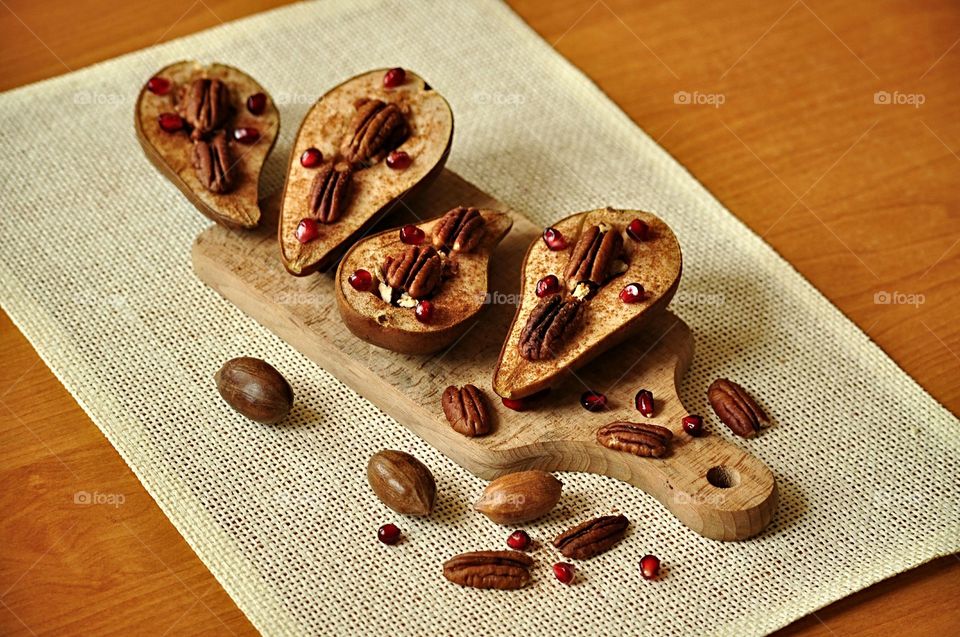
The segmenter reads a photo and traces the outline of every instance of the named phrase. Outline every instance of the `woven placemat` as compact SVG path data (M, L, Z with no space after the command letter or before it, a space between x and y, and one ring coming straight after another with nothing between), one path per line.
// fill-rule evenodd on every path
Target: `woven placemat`
M0 96L0 145L4 150L3 213L0 217L0 297L4 307L257 628L268 634L705 634L749 635L767 633L858 589L960 547L960 438L956 421L771 249L739 222L587 80L501 4L490 0L461 3L361 1L298 4L169 43ZM189 246L207 222L144 158L134 136L132 111L137 91L154 70L184 57L229 63L249 72L270 90L281 108L282 133L264 174L268 193L280 188L294 132L311 102L333 84L369 68L399 65L416 69L452 102L457 128L449 167L540 224L574 211L609 205L654 210L674 228L684 248L685 274L673 308L693 329L698 352L681 391L691 411L709 413L704 388L717 376L733 377L754 390L775 418L775 425L749 447L776 472L782 494L779 511L768 531L756 540L728 545L697 537L640 490L596 475L564 474L564 506L529 530L542 541L573 522L617 507L635 522L623 545L580 566L577 586L563 587L551 575L552 549L540 549L534 585L517 593L458 589L440 576L443 559L461 551L502 547L505 531L468 508L484 486L195 280L190 268ZM410 450L435 472L441 493L437 514L427 520L400 519L408 540L398 547L383 547L373 538L378 525L395 519L368 490L363 469L370 454L384 447ZM289 377L299 399L292 417L282 426L257 426L227 408L214 389L212 375L224 360L241 354L264 357ZM651 584L638 576L637 560L649 551L664 559L665 577ZM714 435L730 434L712 422Z

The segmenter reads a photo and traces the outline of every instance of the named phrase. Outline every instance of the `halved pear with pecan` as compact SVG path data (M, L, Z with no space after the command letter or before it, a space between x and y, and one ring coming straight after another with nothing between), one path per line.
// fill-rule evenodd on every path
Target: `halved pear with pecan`
M181 61L163 68L147 81L139 94L135 108L135 122L137 137L148 159L183 192L194 206L210 219L231 228L252 228L258 225L261 215L258 200L259 178L262 167L279 134L279 113L273 101L261 85L242 71L223 64L202 65L192 61Z
M402 353L425 354L442 350L453 343L472 326L473 320L486 304L488 289L488 267L492 252L512 227L512 219L507 213L459 207L438 218L382 232L360 241L348 251L339 265L336 276L337 303L342 319L353 334L374 345Z
M500 355L493 382L494 390L504 398L517 399L532 395L557 383L570 371L580 367L640 329L652 315L666 307L678 287L682 264L680 247L674 234L661 219L647 212L607 208L575 214L564 219L545 231L527 250L521 278L521 300Z
M453 116L448 103L421 78L410 71L380 69L357 76L332 89L317 101L303 121L291 154L282 201L278 233L282 259L287 271L298 276L325 270L360 236L394 208L401 199L440 174L449 153L453 132Z

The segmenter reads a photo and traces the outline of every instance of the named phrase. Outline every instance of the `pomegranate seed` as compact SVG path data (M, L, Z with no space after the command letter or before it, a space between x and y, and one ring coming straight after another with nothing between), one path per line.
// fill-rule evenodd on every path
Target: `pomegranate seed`
M389 69L384 75L383 82L384 87L389 88L394 88L403 84L406 80L405 69L397 67Z
M147 84L147 89L152 93L159 95L166 95L169 91L171 87L171 82L166 78L156 76L150 79Z
M502 398L502 404L509 409L520 412L526 410L527 406L526 402L522 399L518 399Z
M521 530L515 530L507 539L507 545L514 550L523 551L529 547L531 543L531 539L525 531Z
M539 280L536 286L536 295L541 298L547 296L558 293L560 290L560 283L558 277L552 274L551 274Z
M315 148L312 147L305 150L300 157L300 162L303 167L310 168L314 168L320 165L323 160L323 156L322 152Z
M400 529L396 525L389 523L382 526L378 529L378 537L379 541L387 545L394 545L399 541L401 533Z
M358 291L363 292L369 291L372 287L372 276L369 271L363 269L359 269L349 276L348 281L353 288Z
M260 133L257 129L249 127L242 127L234 130L233 135L235 140L240 143L246 145L250 145L258 141L260 137Z
M626 304L632 304L643 300L644 296L644 289L642 285L638 283L630 283L623 288L619 294L619 297L622 302Z
M574 567L572 564L560 562L553 565L553 570L556 577L559 581L565 584L570 584L574 577Z
M639 219L634 219L627 225L627 232L628 236L636 241L643 241L647 239L649 230L649 226L643 221Z
M168 133L175 133L183 129L185 122L180 116L174 113L161 113L158 118L159 125L161 129Z
M656 578L659 573L660 567L660 561L656 556L648 554L641 558L640 563L640 570L641 574L645 579L650 580Z
M566 242L562 234L554 228L548 226L543 233L543 240L551 251L556 251L566 249Z
M263 93L256 93L248 97L246 104L248 110L251 114L258 115L263 113L267 104L267 96Z
M687 415L682 420L682 425L685 432L691 436L696 437L700 436L702 434L703 426L702 418L698 415Z
M432 303L427 300L420 300L415 307L415 317L422 323L429 323L432 317L434 309Z
M640 389L635 396L635 405L637 410L643 415L647 417L652 417L654 410L654 398L652 392L645 389Z
M412 224L406 224L400 230L400 239L404 244L415 245L420 245L425 240L425 234L423 230L417 226Z
M391 151L386 159L386 163L389 168L396 170L403 170L410 166L412 160L409 154L404 151Z
M298 241L303 244L307 243L315 239L319 236L319 225L315 218L304 218L299 223L295 232L295 236Z
M605 395L591 390L583 393L580 400L582 406L587 410L591 412L596 412L604 410L607 405L607 399Z

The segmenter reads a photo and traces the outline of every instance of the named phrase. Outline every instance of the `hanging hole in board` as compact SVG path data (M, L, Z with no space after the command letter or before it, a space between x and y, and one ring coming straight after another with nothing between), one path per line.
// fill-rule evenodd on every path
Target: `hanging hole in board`
M706 476L707 480L712 486L723 489L734 487L739 485L740 481L740 475L738 471L732 467L722 466L717 466L708 470Z

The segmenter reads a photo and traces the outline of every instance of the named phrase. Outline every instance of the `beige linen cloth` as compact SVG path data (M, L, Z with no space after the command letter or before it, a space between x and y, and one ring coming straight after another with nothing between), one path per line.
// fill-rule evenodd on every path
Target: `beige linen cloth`
M742 636L766 633L870 584L960 547L958 422L762 241L740 223L594 86L499 2L361 1L301 4L242 20L0 96L0 146L3 150L3 211L0 217L0 297L5 308L256 627L266 634L591 634L709 634ZM265 172L265 191L279 189L294 134L309 105L330 86L369 68L399 65L416 69L450 100L457 120L449 167L540 224L570 212L608 205L654 210L674 228L683 246L686 272L672 309L692 326L698 350L681 392L690 410L709 414L704 388L718 375L737 379L761 397L777 424L748 446L776 473L783 501L768 531L752 542L722 543L700 538L637 488L598 476L563 473L565 511L528 528L543 541L572 522L619 507L634 522L629 536L616 550L579 565L577 585L564 587L551 574L552 548L540 549L533 586L518 592L462 590L441 578L441 562L460 551L503 547L506 531L468 508L485 483L465 472L196 280L188 256L194 237L209 223L146 161L133 134L133 102L151 72L177 59L227 62L249 72L272 93L282 112L282 134ZM299 406L283 426L257 426L224 406L211 379L223 360L239 355L261 356L284 372L295 388ZM377 501L365 483L365 462L381 447L409 450L434 470L441 494L437 513L428 520L400 519ZM637 562L648 551L664 559L664 578L652 583L639 578ZM376 527L392 519L403 527L407 540L395 548L376 543ZM732 436L711 421L713 435Z

